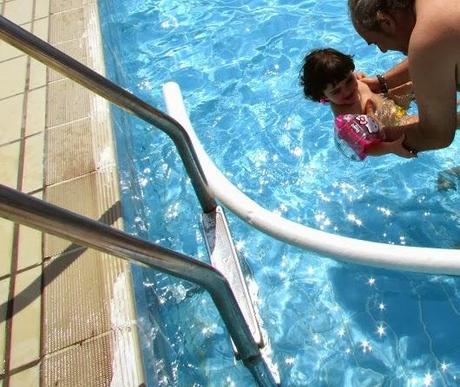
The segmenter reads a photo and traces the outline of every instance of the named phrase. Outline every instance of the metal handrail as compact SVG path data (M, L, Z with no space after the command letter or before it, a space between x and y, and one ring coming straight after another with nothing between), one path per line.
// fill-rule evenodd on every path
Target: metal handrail
M216 207L216 203L208 188L207 182L199 161L187 133L181 125L175 120L109 80L51 45L2 16L0 16L0 38L39 61L59 72L97 94L158 128L166 133L172 140L177 148L191 181L203 210L206 213L212 212Z
M276 384L251 333L229 284L225 277L216 269L209 265L184 255L135 237L112 227L49 203L0 184L0 216L5 218L69 240L81 245L148 266L199 285L208 291L214 302L238 351L240 358L249 369L260 386L274 387Z

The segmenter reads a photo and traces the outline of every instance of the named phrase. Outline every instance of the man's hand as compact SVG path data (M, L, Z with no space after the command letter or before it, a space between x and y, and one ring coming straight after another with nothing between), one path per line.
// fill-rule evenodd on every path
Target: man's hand
M376 76L371 77L367 77L368 76L358 79L368 85L372 92L373 91L375 93L381 93L381 85Z
M363 72L359 71L355 71L354 73L356 77L357 80L360 80L367 77L367 75Z
M412 158L417 157L417 152L408 149L404 146L404 142L406 137L404 133L401 137L391 142L387 142L388 150L398 156L405 158Z

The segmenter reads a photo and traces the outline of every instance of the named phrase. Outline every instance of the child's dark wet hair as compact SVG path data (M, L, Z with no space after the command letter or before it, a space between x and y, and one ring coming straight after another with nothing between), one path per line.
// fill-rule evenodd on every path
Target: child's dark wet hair
M303 88L305 97L314 101L319 102L324 95L324 91L328 84L335 85L345 79L355 68L352 56L344 54L332 48L316 49L305 56L303 65L300 74L300 83Z

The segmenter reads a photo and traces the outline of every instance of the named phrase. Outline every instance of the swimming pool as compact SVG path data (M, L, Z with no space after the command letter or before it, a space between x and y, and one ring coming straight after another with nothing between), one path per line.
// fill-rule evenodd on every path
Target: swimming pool
M354 54L358 69L371 73L382 71L401 58L398 54L381 55L356 36L348 19L345 1L219 1L213 2L149 1L145 2L100 0L108 76L152 104L162 109L161 84L172 79L181 85L192 123L207 152L234 184L263 206L293 220L333 233L387 243L452 248L460 245L459 194L455 189L440 191L437 185L437 173L456 166L457 140L449 149L422 155L416 160L405 160L390 156L355 164L343 158L333 144L331 114L326 107L303 100L297 77L304 53L314 47L329 46ZM453 277L394 272L341 263L282 244L252 229L232 215L227 213L239 253L247 262L267 338L284 385L300 386L455 385L460 377L459 281ZM244 368L233 360L229 339L208 296L192 285L150 271L136 270L137 301L149 385L252 385L252 378ZM199 227L200 208L172 143L162 133L116 110L114 114L127 231L203 260L207 259Z

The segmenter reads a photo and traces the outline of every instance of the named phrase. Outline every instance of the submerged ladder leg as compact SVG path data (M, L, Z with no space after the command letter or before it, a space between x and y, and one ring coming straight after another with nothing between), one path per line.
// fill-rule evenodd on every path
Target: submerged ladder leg
M203 214L202 221L206 244L212 265L221 272L224 273L229 283L252 334L254 340L261 349L264 346L262 334L259 325L257 317L241 267L231 235L228 226L225 215L222 208L219 205L214 212ZM238 358L238 354L235 346L233 345L236 357Z

